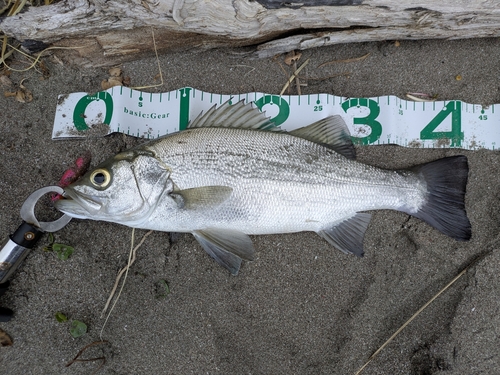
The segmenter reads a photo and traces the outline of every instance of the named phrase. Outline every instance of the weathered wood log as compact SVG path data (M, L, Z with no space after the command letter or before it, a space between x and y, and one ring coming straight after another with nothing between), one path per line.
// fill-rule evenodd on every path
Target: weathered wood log
M490 37L500 36L500 8L495 0L331 0L305 0L294 2L278 0L98 0L67 0L49 6L31 7L16 16L0 18L0 28L4 33L21 41L34 40L61 46L78 46L83 47L73 52L73 60L80 64L98 66L109 65L135 57L139 54L153 50L151 27L155 30L158 51L176 51L188 49L205 49L219 47L255 46L253 56L266 57L296 49L303 49L340 43L387 40Z

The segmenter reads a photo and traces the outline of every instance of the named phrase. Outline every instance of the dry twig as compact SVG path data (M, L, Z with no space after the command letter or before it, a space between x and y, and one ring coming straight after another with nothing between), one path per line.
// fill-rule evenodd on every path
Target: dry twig
M164 83L161 67L158 55L156 43L154 34L154 30L151 26L152 37L155 54L159 71L160 83L155 85L142 86L136 87L131 87L131 89L141 90L149 88L153 88L155 87L162 86Z
M297 69L296 69L292 75L288 80L282 89L279 95L281 96L286 90L289 86L291 82L295 79L301 70L309 63L310 59L308 59Z
M83 353L84 351L93 346L94 346L107 343L109 342L106 340L104 340L100 341L96 341L87 345L78 352L74 359L67 363L65 367L70 367L73 363L78 362L88 362L101 360L102 361L100 365L97 369L93 371L91 375L95 374L103 367L106 362L106 358L103 356L104 357L99 357L87 359L79 359L79 358Z
M371 54L369 53L366 54L360 57L347 59L339 60L335 60L327 62L324 63L319 65L317 68L320 68L325 66L328 65L336 63L349 63L354 62L361 61L368 57Z

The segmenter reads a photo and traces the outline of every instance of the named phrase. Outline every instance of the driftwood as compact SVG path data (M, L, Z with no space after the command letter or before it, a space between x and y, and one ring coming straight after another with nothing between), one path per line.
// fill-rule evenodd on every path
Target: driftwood
M500 8L496 0L331 0L307 0L292 2L272 0L66 0L48 6L32 7L16 16L0 18L0 29L7 35L29 44L37 41L62 46L84 46L69 54L77 64L98 66L111 65L154 50L150 27L154 28L158 51L176 51L188 49L253 46L252 55L256 57L266 57L285 52L342 43L387 40L489 37L500 36Z

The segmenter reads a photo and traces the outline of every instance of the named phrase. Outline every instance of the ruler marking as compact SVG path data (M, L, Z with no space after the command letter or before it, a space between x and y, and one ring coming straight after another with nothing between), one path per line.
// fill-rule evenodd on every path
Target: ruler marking
M447 145L446 148L456 148L473 149L486 148L492 150L498 150L495 143L500 142L500 136L495 135L495 105L483 106L458 100L439 101L427 102L414 102L392 95L367 98L347 98L326 94L286 95L280 96L278 101L275 95L254 92L233 94L234 96L215 94L192 88L185 88L162 93L148 93L120 86L104 90L98 95L87 95L89 102L102 98L107 104L110 99L114 102L114 114L119 114L121 108L125 106L125 112L133 115L127 117L127 124L112 122L110 132L120 132L124 134L133 134L146 139L151 139L177 131L174 124L170 124L171 120L179 116L179 104L171 101L175 98L183 100L196 99L190 103L190 109L195 111L211 103L224 103L228 98L249 103L251 98L266 97L266 103L276 104L280 107L288 100L291 117L282 124L285 131L292 121L287 121L298 114L305 118L311 113L303 110L313 111L313 105L318 111L320 104L329 108L314 115L319 119L332 114L344 115L351 122L364 116L364 110L367 105L379 104L377 120L381 123L383 135L373 144L394 143L411 148L418 141L423 148L438 148L438 140L421 140L419 128L413 128L414 124L432 121L438 116L444 116L443 110L451 108L462 113L462 130L467 136L467 140L462 140L461 145L453 144ZM137 108L137 112L131 112L129 107L146 102L145 94L149 94L150 111L165 112L161 120L147 123L133 121L134 116L148 116L140 113L146 108ZM66 131L61 131L61 127L67 128L68 124L56 116L53 132L55 138L69 136ZM89 105L87 116L92 116L94 109ZM128 122L135 123L136 131L127 126ZM189 90L193 90L193 97L181 97L188 95ZM403 112L411 109L412 102L414 114ZM471 143L471 138L475 136L475 143ZM78 103L81 94L73 103ZM346 115L350 107L353 111ZM446 116L448 123L451 116ZM305 107L301 112L301 104ZM448 105L453 101L453 107ZM161 106L155 107L159 102ZM435 131L437 137L439 131Z

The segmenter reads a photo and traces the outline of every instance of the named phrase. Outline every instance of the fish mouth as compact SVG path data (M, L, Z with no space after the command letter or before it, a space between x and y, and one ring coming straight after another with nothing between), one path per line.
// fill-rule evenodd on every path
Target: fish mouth
M98 213L102 207L102 201L98 196L89 195L66 188L62 195L62 199L57 200L54 204L55 204L56 209L75 218L87 218L91 215L94 215Z

